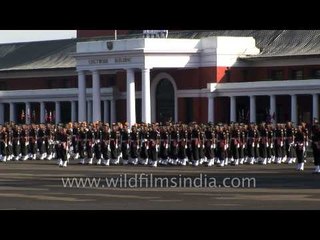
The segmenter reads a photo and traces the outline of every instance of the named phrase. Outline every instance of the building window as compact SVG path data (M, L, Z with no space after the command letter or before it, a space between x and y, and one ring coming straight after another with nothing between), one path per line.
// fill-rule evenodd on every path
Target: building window
M320 79L320 69L317 69L313 70L312 78L313 77L315 79Z
M273 70L271 73L271 79L274 80L282 80L284 79L283 75L283 71L281 70Z
M303 70L292 70L292 79L295 80L299 80L303 79Z

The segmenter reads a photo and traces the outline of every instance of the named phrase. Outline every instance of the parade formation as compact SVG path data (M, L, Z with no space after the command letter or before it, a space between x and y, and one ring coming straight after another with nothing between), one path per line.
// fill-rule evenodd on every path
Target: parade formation
M0 162L35 160L48 160L57 159L59 167L66 167L69 161L76 161L80 164L94 164L107 166L112 165L148 165L153 167L171 165L178 165L182 166L191 165L195 166L204 165L211 167L215 165L222 167L227 165L256 164L278 164L285 163L290 164L297 163L297 171L303 171L308 146L311 147L314 157L315 173L320 173L320 125L316 121L309 129L304 122L296 126L290 122L273 124L268 123L254 124L233 123L229 124L199 124L195 122L187 124L169 122L164 124L155 123L149 124L135 124L130 129L127 123L115 123L111 125L101 122L88 123L84 122L74 122L66 124L28 124L19 125L12 122L0 126Z

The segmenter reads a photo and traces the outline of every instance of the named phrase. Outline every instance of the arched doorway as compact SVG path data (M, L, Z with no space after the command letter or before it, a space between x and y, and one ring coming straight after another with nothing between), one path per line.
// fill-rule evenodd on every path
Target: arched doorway
M174 88L172 84L168 79L165 78L160 80L156 87L156 97L155 95L156 103L156 121L159 122L175 121L175 98L174 94L175 94Z

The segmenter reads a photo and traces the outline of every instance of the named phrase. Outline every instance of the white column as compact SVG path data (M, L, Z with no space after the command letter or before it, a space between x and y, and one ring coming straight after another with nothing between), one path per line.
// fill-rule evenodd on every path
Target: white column
M312 113L313 118L314 118L318 119L319 117L319 107L318 94L313 94L313 115Z
M105 123L109 123L109 114L110 116L109 112L110 108L109 110L109 102L108 100L104 100L104 118L103 118Z
M112 98L110 106L111 108L111 124L116 122L117 118L116 117L116 101L117 100L113 99Z
M10 121L15 121L16 120L15 111L15 103L10 103Z
M4 104L2 103L0 103L0 124L4 124Z
M208 122L214 123L214 97L212 96L208 96Z
M76 121L76 101L71 101L71 121L74 122Z
M271 118L274 116L275 116L275 119L271 119L272 123L273 122L276 122L276 96L274 95L270 95L270 112Z
M85 121L86 121L86 82L85 75L83 71L79 71L78 74L78 121L82 122Z
M31 106L30 102L26 102L25 105L26 103L25 110L25 122L26 124L30 124L31 114Z
M291 122L295 123L296 125L297 123L297 95L291 95Z
M101 102L100 83L100 79L99 72L97 71L93 71L92 74L93 74L92 81L93 81L92 83L93 89L92 87L93 101L93 119L92 117L93 122L97 121L101 121Z
M40 102L40 123L45 123L45 102Z
M230 99L230 122L236 122L236 98L235 96L231 96Z
M90 100L88 101L87 102L87 120L88 122L92 122L92 101Z
M256 120L256 100L255 96L250 96L250 122L254 122L255 124Z
M61 122L61 105L59 101L56 101L55 104L55 122L56 124Z
M150 86L150 69L142 69L142 122L149 123L151 123L151 105Z
M134 124L136 123L136 117L135 98L135 84L134 73L133 69L128 69L126 70L127 76L127 96L126 103L127 121L130 127Z

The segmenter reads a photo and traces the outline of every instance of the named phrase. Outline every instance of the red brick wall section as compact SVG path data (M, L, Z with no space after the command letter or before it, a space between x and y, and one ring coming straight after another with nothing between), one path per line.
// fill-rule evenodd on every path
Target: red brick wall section
M114 36L115 32L114 31L116 30L77 30L77 38L95 37L104 36ZM129 30L117 30L117 34L119 35L123 35L127 34Z
M216 81L216 75L217 69L214 67L201 67L203 68L199 68L200 76L200 85L202 88L206 88L208 83L215 83Z

